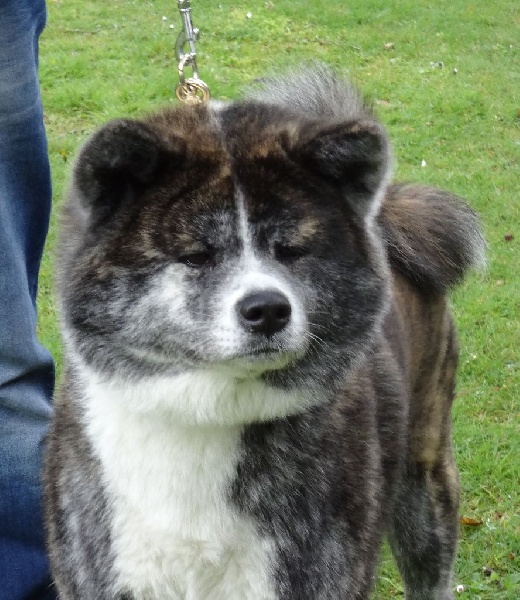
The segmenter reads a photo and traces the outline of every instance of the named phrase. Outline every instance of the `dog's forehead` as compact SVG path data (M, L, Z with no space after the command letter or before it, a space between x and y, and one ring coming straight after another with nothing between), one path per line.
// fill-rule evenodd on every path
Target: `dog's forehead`
M204 161L214 164L230 164L239 160L254 160L276 152L280 130L293 130L298 127L298 121L289 119L289 115L278 109L260 104L233 104L216 103L208 105L185 106L162 111L146 119L165 141L173 137L182 139L186 147L186 154L190 161Z
M217 105L184 107L156 115L149 121L164 139L173 136L181 137L186 142L186 160L182 168L182 176L173 169L166 184L174 188L180 175L183 179L183 194L177 199L182 212L176 216L182 220L184 214L186 219L198 215L214 226L219 223L229 230L229 222L236 220L239 210L245 210L251 223L267 224L276 219L277 223L303 221L298 227L304 234L314 229L316 224L316 216L311 214L313 209L301 201L301 189L292 189L287 175L288 159L280 144L280 131L295 128L296 124L284 122L280 114L265 107L246 104ZM189 228L190 223L186 221L185 225Z

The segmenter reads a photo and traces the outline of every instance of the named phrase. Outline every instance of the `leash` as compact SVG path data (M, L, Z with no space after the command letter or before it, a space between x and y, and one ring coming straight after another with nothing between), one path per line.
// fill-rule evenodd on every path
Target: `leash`
M175 51L178 64L179 82L176 88L176 96L182 102L189 105L193 105L208 102L211 96L209 88L207 84L199 78L196 60L196 52L195 43L199 37L199 30L193 27L191 16L191 5L190 0L178 0L178 8L182 19L183 27L177 38L175 46ZM191 68L191 77L186 78L185 69Z

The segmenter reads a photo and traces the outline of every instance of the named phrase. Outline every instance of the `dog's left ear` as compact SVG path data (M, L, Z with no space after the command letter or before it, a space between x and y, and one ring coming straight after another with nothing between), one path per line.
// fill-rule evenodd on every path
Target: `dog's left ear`
M366 119L320 126L315 125L301 131L298 142L291 152L307 168L337 183L343 191L346 199L355 211L363 215L377 214L384 191L389 181L391 169L391 150L385 131L381 125L374 121Z
M145 123L137 120L118 119L110 122L99 129L83 146L74 169L73 180L77 195L83 207L91 214L113 210L120 202L126 191L148 184L156 177L168 155L175 155L179 164L182 160L184 147L180 140L176 145L170 144L174 148L168 148L165 143L153 129Z

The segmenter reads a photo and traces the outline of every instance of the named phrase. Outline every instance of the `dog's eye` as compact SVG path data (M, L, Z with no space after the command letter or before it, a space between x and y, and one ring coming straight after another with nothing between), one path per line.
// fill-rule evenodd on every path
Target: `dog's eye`
M178 257L178 262L186 265L192 268L199 268L214 265L214 260L213 256L210 252L204 251L190 254L183 255Z
M275 244L274 249L274 254L276 259L281 262L292 262L302 257L308 253L308 249L303 247L297 246L292 246L281 244Z

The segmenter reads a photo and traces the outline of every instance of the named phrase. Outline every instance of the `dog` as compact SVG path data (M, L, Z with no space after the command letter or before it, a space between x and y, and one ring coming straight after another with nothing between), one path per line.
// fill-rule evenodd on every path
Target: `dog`
M85 143L76 162L64 212L59 257L58 289L64 348L64 374L55 402L55 416L48 442L44 478L49 553L55 582L61 600L362 600L370 597L382 537L387 534L401 574L407 600L450 600L453 563L457 540L459 485L452 447L450 418L458 356L457 337L445 294L482 261L484 244L477 215L456 195L425 186L391 183L392 154L386 131L352 85L325 67L315 66L258 82L241 101L169 108L145 118L115 120L104 126Z

